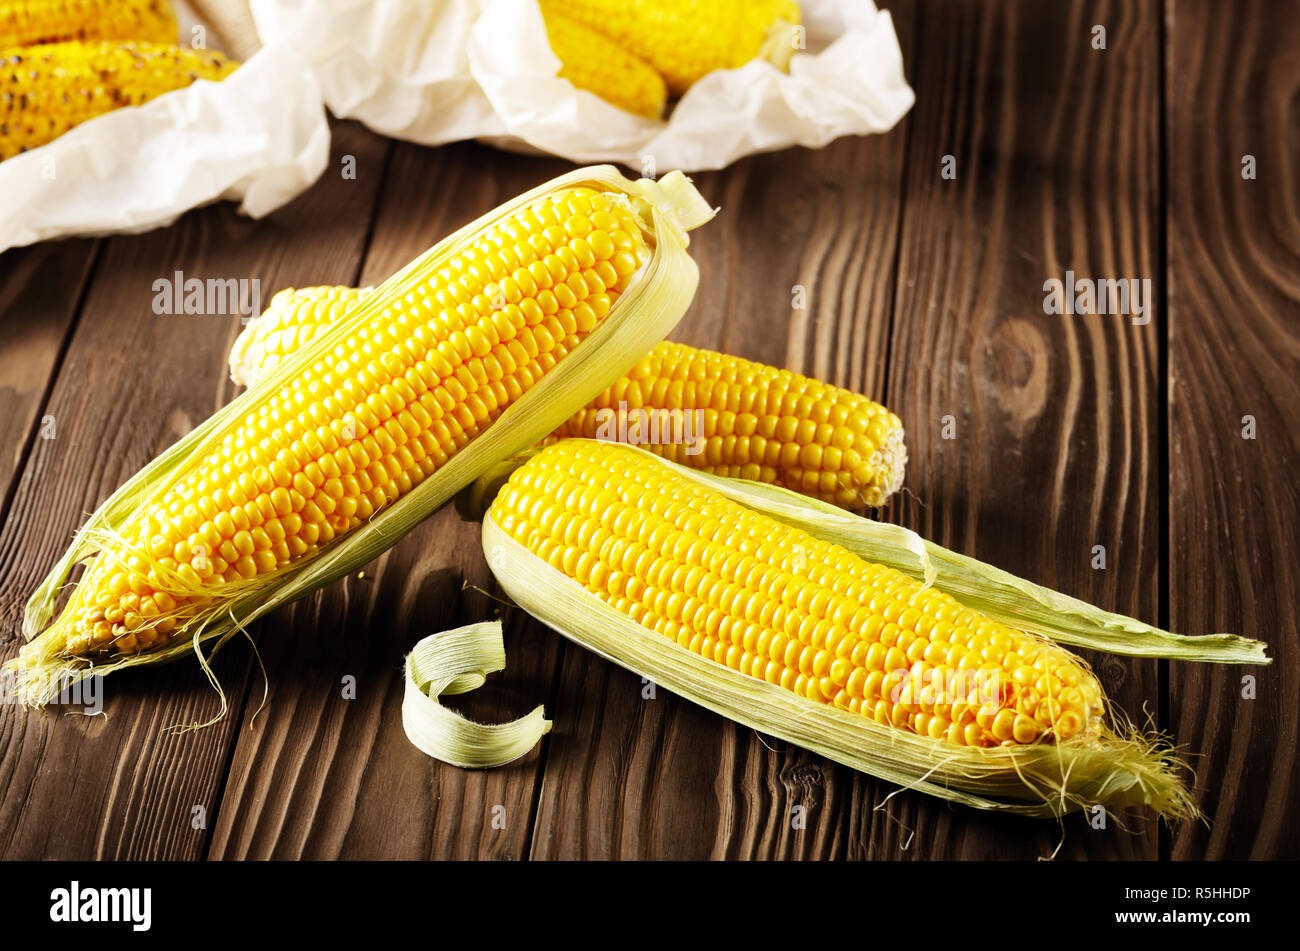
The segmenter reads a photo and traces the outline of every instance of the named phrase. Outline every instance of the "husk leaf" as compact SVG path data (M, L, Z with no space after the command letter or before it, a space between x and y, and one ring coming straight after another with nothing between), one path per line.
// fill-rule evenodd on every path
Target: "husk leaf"
M525 716L504 724L479 724L438 703L439 696L467 693L483 685L488 674L505 669L506 662L500 621L473 624L426 637L417 643L405 660L405 689L402 713L404 731L413 744L431 757L465 768L488 768L504 765L528 753L552 727L540 704Z

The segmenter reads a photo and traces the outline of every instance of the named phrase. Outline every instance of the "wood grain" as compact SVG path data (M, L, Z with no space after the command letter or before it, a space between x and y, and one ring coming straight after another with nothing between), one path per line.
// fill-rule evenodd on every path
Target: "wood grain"
M1211 826L1188 822L1176 831L1173 858L1295 858L1300 855L1300 830L1294 820L1300 780L1297 698L1300 694L1300 634L1295 611L1300 589L1295 553L1300 527L1300 492L1295 475L1300 458L1300 219L1299 123L1300 67L1294 40L1300 28L1300 4L1245 3L1224 8L1206 1L1169 3L1168 73L1169 393L1169 543L1170 617L1174 628L1191 632L1235 631L1268 641L1273 665L1259 668L1171 665L1170 706L1176 739L1196 753L1198 789ZM1243 158L1249 154L1257 162L1257 178L1243 179ZM1243 698L1245 675L1257 678L1257 698ZM1255 439L1243 438L1246 415L1254 418Z
M956 3L925 7L912 71L917 98L910 144L887 397L906 425L911 460L898 520L934 541L1106 608L1157 621L1159 532L1158 359L1162 315L1142 327L1116 316L1049 316L1044 313L1044 282L1071 269L1083 278L1159 278L1159 9L1153 4L1013 3ZM850 832L849 855L866 858L1036 858L1053 854L1082 857L1156 857L1156 837L1149 823L1130 836L1114 826L1095 832L1077 813L1063 825L996 817L905 793L874 809L893 790L863 778L853 796L864 803ZM1136 717L1158 706L1156 663L1090 655L1109 695ZM1094 24L1106 27L1107 49L1095 50L1090 44ZM1105 546L1106 570L1091 568L1095 545ZM945 155L955 159L955 179L941 176Z
M72 240L12 250L4 258L4 267L0 281L0 339L5 343L0 352L0 522L5 518L14 476L45 414L41 412L47 389L72 328L79 299L93 264L98 244L93 240ZM55 418L52 431L47 425L45 442L51 432L57 437L58 424Z
M170 229L108 240L45 410L58 420L57 437L23 460L13 506L0 534L0 651L5 660L17 651L22 605L88 513L128 477L221 405L228 396L224 356L240 325L237 316L160 316L153 313L154 281L179 269L194 278L259 278L269 282L318 281L358 261L379 181L344 181L333 167L311 191L261 223L239 218L228 204L193 212ZM105 680L106 715L89 719L62 715L53 709L33 714L7 704L0 708L0 856L7 858L193 858L203 854L222 785L236 720L229 716L207 729L175 736L165 727L208 721L219 713L219 700L192 661L123 673ZM249 674L250 652L231 646L213 665L233 710L240 709ZM334 140L335 155L354 153L380 164L387 142L349 125L339 125ZM206 812L206 825L196 829L191 820L196 806Z

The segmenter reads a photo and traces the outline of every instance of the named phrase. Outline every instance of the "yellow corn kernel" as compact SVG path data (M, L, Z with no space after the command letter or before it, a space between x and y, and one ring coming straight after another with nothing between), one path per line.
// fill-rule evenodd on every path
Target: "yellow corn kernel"
M1104 699L1095 678L1074 655L1052 643L977 615L949 596L895 570L865 561L847 550L762 515L681 476L651 456L617 444L568 439L545 448L515 471L492 503L487 516L510 538L643 626L672 637L693 651L817 701L851 708L850 698L870 699L856 708L862 715L935 740L979 747L1060 740L1101 731ZM1021 685L1001 668L1002 657L1012 654L1061 682L1076 682L1036 719L1017 710ZM960 671L927 647L953 631L944 619L960 616L987 634L990 660L976 672ZM632 570L636 582L621 596L591 582L597 565L607 572ZM779 610L787 620L783 630L753 619L775 618ZM885 647L887 629L897 630L897 645ZM906 642L917 659L910 661L899 644ZM830 618L846 619L842 631Z
M0 161L49 142L83 122L119 108L141 104L200 79L220 81L240 65L219 53L160 44L103 42L88 43L66 42L0 49Z
M786 67L795 47L792 28L801 22L801 11L795 0L713 0L705 4L694 0L547 0L547 9L559 12L600 32L659 71L672 94L679 97L697 80L713 70L737 68L758 57L769 61L780 68Z
M602 34L554 9L550 0L542 0L541 7L551 48L562 64L558 76L624 110L653 119L661 118L667 98L667 90L663 78L649 65Z
M155 43L176 43L178 36L178 24L170 0L0 0L0 47L20 46L67 41L124 40Z
M864 396L774 367L676 343L660 343L624 377L559 427L550 439L581 437L634 443L682 465L714 474L783 486L849 509L884 505L902 484L907 458L903 426L897 415ZM282 290L273 297L265 313L243 330L230 355L231 377L237 382L251 386L358 302L366 291L341 286ZM601 255L611 251L596 239Z
M81 618L65 644L66 654L151 649L165 642L168 633L146 619L129 617L140 594L160 600L147 574L153 562L133 554L139 550L168 552L176 568L163 577L176 619L197 614L217 585L239 585L298 560L361 525L367 516L405 495L439 465L457 452L507 409L483 374L484 360L508 347L495 324L507 280L536 298L560 281L601 315L607 313L649 252L633 209L613 196L585 187L568 187L530 203L485 228L467 247L453 255L415 291L395 300L377 317L257 403L221 443L163 494L123 534L122 543L97 557L76 589ZM513 376L513 392L523 393L580 342L585 334L534 336L533 357L520 359ZM575 242L590 243L595 235L627 251L607 281L572 252ZM326 480L327 473L338 470L341 447L358 470L356 478ZM251 530L249 512L275 514L274 531ZM414 419L417 408L430 423L411 431L389 424L400 418ZM524 278L537 262L554 270L533 285ZM489 351L478 353L470 338L483 339Z

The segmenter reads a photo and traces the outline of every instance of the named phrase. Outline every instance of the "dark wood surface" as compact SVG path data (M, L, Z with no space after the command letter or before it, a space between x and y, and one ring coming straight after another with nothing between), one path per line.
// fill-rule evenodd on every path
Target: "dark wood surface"
M896 788L730 723L661 691L648 700L639 681L496 600L473 525L445 509L360 573L265 619L216 659L226 713L206 730L167 730L218 717L224 704L192 661L115 675L102 718L0 708L0 858L1042 858L1299 857L1297 735L1300 665L1295 549L1300 527L1300 309L1299 4L954 2L890 2L918 105L891 134L750 158L695 180L722 215L691 237L702 277L698 296L675 338L817 375L887 402L905 421L911 458L905 493L881 514L934 540L1105 607L1189 633L1231 630L1268 640L1276 663L1266 668L1214 667L1089 655L1109 693L1137 719L1147 715L1192 755L1199 798L1211 823L1093 830L1080 815L1059 823L990 816ZM88 512L152 457L234 395L224 367L237 318L154 316L152 282L180 268L188 277L259 278L265 300L281 286L378 282L459 225L571 166L464 143L434 150L388 141L352 123L336 123L331 168L307 194L260 223L213 205L151 234L51 243L0 256L0 659L17 652L22 606ZM505 769L470 772L430 761L402 733L400 657L422 635L496 615L504 618L508 669L455 706L486 721L516 717L542 701L556 726L535 751ZM1043 314L1044 281L1075 275L1152 280L1152 320ZM1244 155L1255 156L1257 178L1241 178ZM1093 49L1093 26L1106 27L1106 50ZM346 155L356 156L356 179L339 174ZM794 286L806 289L807 308L791 308ZM1105 546L1106 569L1092 568L1095 545ZM1243 675L1255 677L1255 699L1243 699Z
M1300 856L1295 804L1300 800L1300 626L1296 619L1300 574L1294 555L1300 535L1300 425L1294 408L1300 392L1300 126L1300 58L1292 40L1300 31L1300 6L1259 3L1223 8L1211 2L1180 4L1173 35L1166 43L1168 175L1168 325L1169 619L1174 628L1251 629L1270 643L1275 662L1267 668L1241 669L1170 665L1168 727L1199 755L1196 772L1210 826L1189 823L1173 836L1175 858ZM1257 678L1256 700L1242 700L1244 675ZM1242 179L1244 157L1255 157L1258 178ZM1257 438L1243 439L1246 416L1254 417Z

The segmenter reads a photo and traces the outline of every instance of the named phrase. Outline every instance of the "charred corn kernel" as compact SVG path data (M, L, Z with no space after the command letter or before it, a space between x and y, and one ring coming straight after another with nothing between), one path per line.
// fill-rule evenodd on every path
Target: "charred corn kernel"
M713 70L737 68L759 57L783 69L787 65L795 46L793 28L801 22L801 11L795 0L713 0L704 4L694 0L547 0L546 6L599 31L652 66L665 78L670 93L680 96L696 81Z
M153 565L133 553L144 544L170 551L179 577L198 592L167 583L174 604L168 616L181 620L199 610L213 584L238 584L290 564L361 525L363 518L406 494L437 466L428 459L448 460L504 411L509 400L498 400L482 371L485 358L505 348L493 327L502 283L513 275L517 286L531 264L543 260L567 261L560 274L583 300L606 314L649 252L634 210L615 196L584 187L567 187L499 219L436 271L419 290L396 300L375 319L256 404L214 450L162 494L123 536L122 547L97 558L78 587L81 621L65 645L70 654L148 650L164 642L168 633L146 619L131 617L138 594L162 600L145 574ZM584 337L577 333L538 343L533 357L519 360L511 379L515 393L525 391ZM566 253L578 239L590 241L595 234L629 252L607 281ZM345 444L365 478L326 479L339 462L331 453ZM435 423L411 431L386 424L418 407ZM274 530L252 529L244 505L275 515ZM91 623L119 612L124 616L106 630ZM487 340L490 352L475 353L471 335ZM347 420L351 435L336 436L337 426Z
M0 47L20 46L67 41L125 40L158 43L176 43L178 36L178 24L170 0L0 0Z
M559 427L551 438L583 437L634 443L682 465L719 475L778 485L848 508L883 505L902 484L907 456L902 423L892 412L863 396L785 370L681 344L659 343L633 370ZM316 287L278 291L263 315L243 330L229 357L234 381L251 386L357 304L366 291L343 287ZM809 458L821 466L818 475L832 479L828 488L819 480L807 488ZM598 231L599 252L612 257L612 244Z
M648 64L602 34L556 10L550 0L542 0L541 5L550 47L562 64L558 76L624 110L653 119L661 117L668 96L664 79ZM585 243L573 251L589 260L585 267L595 264L591 247Z
M1050 642L979 616L952 598L890 568L867 562L842 548L760 514L687 479L654 458L625 446L589 440L566 440L545 448L516 470L494 500L488 514L495 526L530 552L550 562L601 600L648 628L662 632L677 626L690 650L708 657L722 649L709 631L731 631L728 665L825 703L862 695L879 703L859 705L862 714L932 739L979 746L1066 739L1102 729L1103 697L1098 682L1074 655ZM976 672L963 673L941 660L923 659L939 622L957 614L986 633L994 658ZM1001 668L1002 656L1013 654L1060 682L1072 681L1076 686L1060 690L1055 706L1036 705L1044 719L1017 712L1021 685ZM609 571L629 569L626 552L641 545L632 569L639 584L620 596L590 582L575 566L600 564ZM783 633L769 624L736 640L735 633L782 611L789 620ZM911 661L899 645L885 647L884 636L893 629L917 656ZM832 653L831 641L849 643L848 658ZM883 623L883 607L894 606L897 622ZM842 632L825 619L832 616L848 619Z
M138 105L201 79L220 81L240 65L215 52L151 43L67 42L0 49L0 161L47 143L85 121L122 107Z

